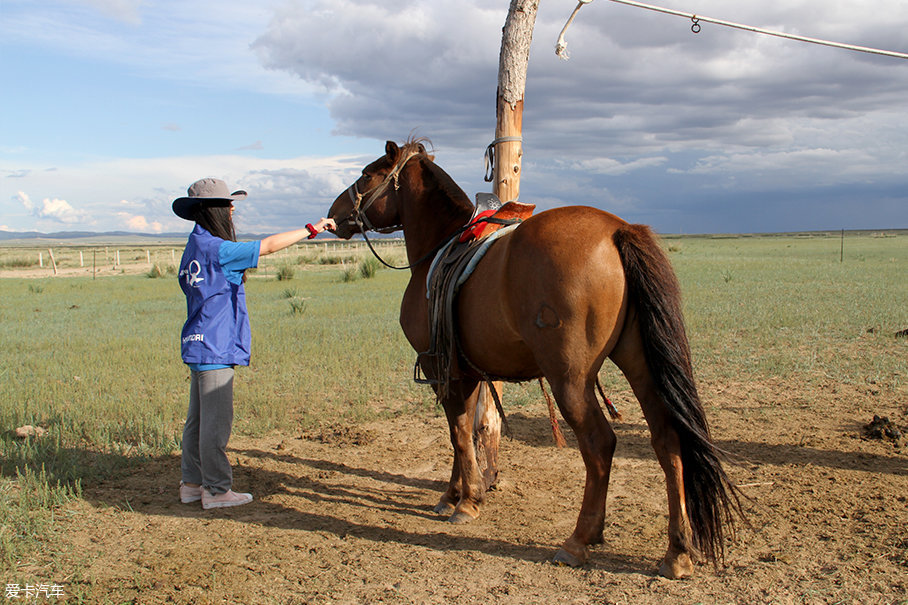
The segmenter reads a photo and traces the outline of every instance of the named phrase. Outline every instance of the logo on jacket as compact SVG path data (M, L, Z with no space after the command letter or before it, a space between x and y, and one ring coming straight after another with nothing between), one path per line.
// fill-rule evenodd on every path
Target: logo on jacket
M187 269L182 270L180 273L180 277L186 276L187 285L191 287L197 287L198 282L204 281L204 277L198 277L201 272L201 264L196 260L192 260L189 264Z

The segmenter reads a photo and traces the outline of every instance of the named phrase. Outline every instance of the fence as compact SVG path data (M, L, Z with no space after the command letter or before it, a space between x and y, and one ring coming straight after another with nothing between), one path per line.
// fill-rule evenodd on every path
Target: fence
M184 242L148 245L85 245L59 244L48 246L13 245L0 247L0 276L7 277L24 276L93 276L117 274L133 274L147 272L156 266L164 270L178 267L183 251ZM335 264L332 260L342 263L349 259L358 259L369 254L366 244L361 240L348 241L338 240L319 240L298 243L276 253L260 258L259 273L266 275L275 271L277 267L290 264ZM380 248L390 251L397 247L403 252L403 240L399 238L386 238L373 243Z

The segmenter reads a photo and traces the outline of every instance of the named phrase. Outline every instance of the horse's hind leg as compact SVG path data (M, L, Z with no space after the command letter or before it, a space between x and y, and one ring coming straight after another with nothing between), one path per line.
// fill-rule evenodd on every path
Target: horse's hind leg
M562 414L575 433L586 469L586 479L582 504L574 532L564 543L553 561L577 567L589 559L588 544L602 543L603 537L606 499L612 461L616 443L615 434L602 412L594 392L594 380L576 380L554 379L547 377L550 383Z
M668 410L657 391L644 357L642 344L637 326L633 324L625 330L617 346L610 356L627 378L641 406L651 434L651 442L665 476L669 511L669 546L659 569L659 574L669 578L682 578L692 574L695 551L692 545L692 532L686 509L680 439L674 427Z

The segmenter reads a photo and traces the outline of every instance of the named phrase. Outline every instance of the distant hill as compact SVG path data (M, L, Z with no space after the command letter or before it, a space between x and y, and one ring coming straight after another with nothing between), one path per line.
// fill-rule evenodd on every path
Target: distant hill
M6 241L27 242L31 240L41 240L64 241L72 240L111 241L121 242L126 241L164 241L181 240L185 241L189 234L190 228L183 232L155 233L143 233L123 231L92 232L86 231L64 231L47 233L31 231L26 232L4 231L0 230L0 243ZM238 241L260 240L272 234L239 233L237 237ZM370 239L396 239L401 237L400 232L392 234L370 234ZM322 236L317 241L329 241L334 238L327 236ZM354 238L359 239L360 235Z
M62 240L92 238L114 237L120 239L124 237L141 238L162 239L185 238L189 233L162 233L158 234L140 233L121 231L99 232L77 231L65 231L46 233L32 231L26 232L0 231L0 241L7 240L45 239Z
M117 242L131 241L136 242L167 242L175 240L185 241L189 234L189 228L184 232L154 233L143 233L123 231L92 232L86 231L64 231L47 233L31 231L26 232L0 231L0 243L7 242L27 243L31 240L79 243L88 240L95 242L102 242L106 241ZM245 241L260 239L270 234L261 235L256 234L238 234L238 240Z

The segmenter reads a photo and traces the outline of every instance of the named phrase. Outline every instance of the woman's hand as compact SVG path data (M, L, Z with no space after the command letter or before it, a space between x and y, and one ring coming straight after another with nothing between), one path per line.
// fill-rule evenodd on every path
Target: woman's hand
M337 228L334 219L328 218L321 218L317 223L313 225L317 232L321 232L326 230L333 231Z
M336 222L332 219L323 217L315 224L307 224L306 227L310 233L308 239L314 238L317 234L326 230L334 231L336 228Z
M321 232L327 230L336 230L336 224L334 220L329 218L322 218L314 225L308 224L305 228L273 235L267 237L261 240L259 256L267 255L276 252L296 243L307 236L311 239Z

